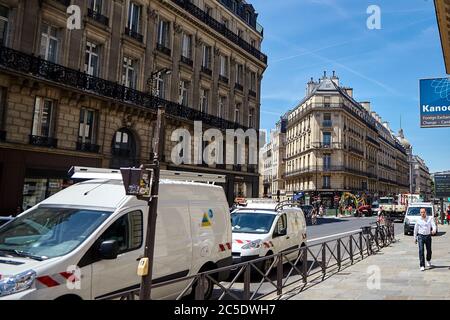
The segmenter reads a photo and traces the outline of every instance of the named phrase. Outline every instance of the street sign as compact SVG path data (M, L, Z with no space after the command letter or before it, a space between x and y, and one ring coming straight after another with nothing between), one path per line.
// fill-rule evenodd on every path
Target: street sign
M450 127L450 78L437 78L435 79L422 79L419 81L420 101L420 118L422 128L445 127Z
M140 199L150 199L150 189L151 171L143 169L137 168L121 168L120 170L123 178L123 182L125 189L127 195L137 196Z
M442 199L449 198L450 196L450 174L444 174L440 175L435 175L434 180L435 178L435 188L436 198Z

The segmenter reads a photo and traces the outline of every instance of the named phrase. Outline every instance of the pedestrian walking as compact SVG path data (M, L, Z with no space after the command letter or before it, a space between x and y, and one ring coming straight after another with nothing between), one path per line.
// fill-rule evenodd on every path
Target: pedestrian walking
M317 211L315 207L312 211L311 218L311 223L312 225L316 225L317 223Z
M419 252L420 270L425 272L425 264L424 245L427 252L426 261L427 267L432 267L431 261L432 255L432 240L431 235L436 235L436 225L433 216L427 216L427 212L425 208L421 208L420 211L421 219L419 219L415 225L414 230L414 235L415 243L419 245Z
M447 224L450 224L450 205L449 205L446 212L446 216Z
M323 217L324 213L324 209L323 205L320 205L319 212L319 216L322 217Z

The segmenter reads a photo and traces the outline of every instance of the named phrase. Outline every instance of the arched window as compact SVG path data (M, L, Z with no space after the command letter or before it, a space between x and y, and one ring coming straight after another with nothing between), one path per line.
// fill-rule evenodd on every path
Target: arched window
M138 166L139 159L136 158L137 150L135 138L133 133L129 129L123 128L118 130L113 137L112 146L112 153L111 166L112 168L129 167Z

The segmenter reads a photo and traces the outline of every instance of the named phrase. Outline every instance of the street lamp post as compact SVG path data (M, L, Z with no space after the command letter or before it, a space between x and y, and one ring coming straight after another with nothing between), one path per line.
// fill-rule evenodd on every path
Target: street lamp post
M154 253L156 229L157 213L159 189L160 171L160 165L161 155L163 151L163 142L165 132L164 127L164 119L165 111L164 106L158 105L156 129L156 135L154 139L153 154L153 163L149 166L143 166L143 169L153 169L153 178L151 189L151 196L148 203L149 209L147 228L143 260L144 258L148 263L148 272L142 276L139 298L141 300L151 300L151 292L152 282ZM147 83L151 87L150 91L153 99L154 94L153 90L154 86L155 77L161 73L163 73L167 75L171 73L171 70L164 68L152 73Z

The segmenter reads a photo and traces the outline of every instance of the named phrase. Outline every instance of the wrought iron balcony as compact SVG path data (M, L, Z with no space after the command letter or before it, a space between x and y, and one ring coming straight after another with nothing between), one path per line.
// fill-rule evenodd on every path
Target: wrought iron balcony
M193 60L184 56L181 56L180 61L185 64L192 67L193 65Z
M95 10L88 8L88 17L106 26L110 25L109 24L109 18L103 15Z
M249 90L249 96L256 98L257 95L255 91L251 90Z
M136 90L129 88L114 82L91 76L85 73L56 64L42 59L42 58L31 55L5 47L0 46L0 68L5 69L28 76L38 77L52 82L56 85L64 86L79 90L83 90L88 94L97 95L112 99L118 102L124 102L156 111L158 105L165 106L167 116L179 118L190 121L202 121L206 125L221 129L236 129L240 128L247 130L248 128L237 123L205 113L195 109L173 102Z
M239 84L240 83L235 83L235 89L241 91L243 91L243 85Z
M201 72L210 76L212 76L212 70L205 66L201 66Z
M160 52L166 55L170 56L171 54L171 49L167 47L163 44L159 43L157 43L156 49Z
M29 143L32 145L44 147L55 148L57 147L57 139L50 137L38 136L34 135L30 135L29 138Z
M331 186L327 185L324 185L324 187L323 185L321 189L324 190L331 190L332 189Z
M176 4L201 21L225 37L229 40L237 45L252 55L265 64L267 64L267 56L261 52L257 49L234 33L223 24L213 18L201 9L195 5L189 0L171 0Z
M376 140L370 137L371 136L366 136L367 143L368 142L369 142L377 146L380 146L380 143Z
M7 132L3 130L0 130L0 141L6 141L6 136Z
M135 31L127 27L125 29L125 34L130 37L140 42L143 42L143 35L142 35Z
M341 149L343 148L343 144L339 142L328 143L320 142L313 142L312 144L311 142L311 147L317 149Z
M100 149L100 146L95 144L87 143L77 142L76 146L76 150L84 152L97 153L99 153Z
M229 80L228 78L222 75L219 75L219 81L223 83L228 84Z
M242 171L242 166L239 164L235 164L237 165L233 165L233 171Z
M70 4L71 0L53 0L56 2L66 7L70 6Z
M359 155L364 156L364 151L361 150L357 148L350 146L349 147L349 151L355 153Z
M322 127L329 128L333 127L332 126L332 121L330 120L324 120L322 123Z
M248 165L247 168L247 172L250 173L256 173L257 171L257 166L255 165Z

